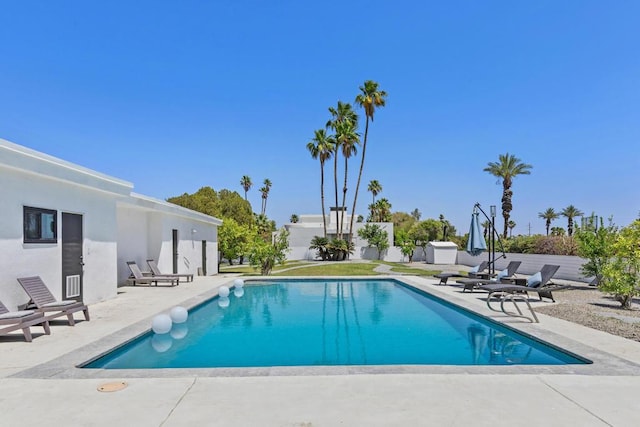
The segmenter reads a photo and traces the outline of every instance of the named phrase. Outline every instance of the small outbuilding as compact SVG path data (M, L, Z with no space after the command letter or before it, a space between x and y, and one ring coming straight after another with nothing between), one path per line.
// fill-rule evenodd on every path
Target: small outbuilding
M429 242L427 246L426 257L426 262L430 264L456 264L457 254L457 244L450 242L437 242Z

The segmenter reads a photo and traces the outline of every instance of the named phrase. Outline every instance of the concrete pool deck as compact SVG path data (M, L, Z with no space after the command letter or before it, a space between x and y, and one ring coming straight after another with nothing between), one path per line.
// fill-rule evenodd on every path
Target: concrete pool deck
M132 372L77 369L74 365L149 327L152 316L179 304L188 306L212 295L217 287L232 281L232 275L201 277L177 287L120 287L118 298L90 306L92 322L79 321L74 328L54 323L51 336L41 335L41 328L33 327L34 341L26 344L20 336L0 338L0 411L3 425L20 425L33 420L50 424L90 425L181 426L189 425L330 426L448 425L455 426L535 425L626 426L637 425L637 396L640 391L640 343L628 340L540 314L541 324L534 324L487 310L483 297L485 293L462 294L457 286L436 286L436 280L407 276L399 278L412 285L561 346L593 360L595 364L566 367L509 366L505 367L359 367L271 368L247 370L190 370L179 373L157 370ZM127 387L119 391L105 393L97 390L102 384L126 382Z

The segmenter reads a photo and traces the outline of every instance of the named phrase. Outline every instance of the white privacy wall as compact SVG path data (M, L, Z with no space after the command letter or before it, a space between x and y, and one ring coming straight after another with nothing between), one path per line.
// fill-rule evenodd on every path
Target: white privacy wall
M527 276L540 271L543 265L548 264L559 265L560 267L553 278L586 282L590 282L593 278L585 277L581 272L581 267L587 260L577 256L552 255L532 254L517 254L507 253L506 258L500 258L503 253L497 252L495 257L500 259L496 259L496 270L504 269L510 261L520 261L521 265L516 272L518 276ZM470 266L477 265L482 261L486 261L489 259L487 251L478 256L472 256L464 251L459 251L457 263Z
M316 236L323 236L324 232L322 222L322 215L303 215L303 219L319 217L319 223L307 223L303 221L299 223L292 223L283 225L289 233L289 251L287 255L287 260L312 260L317 259L316 255L318 251L309 249L310 242ZM387 252L394 254L393 259L388 259L386 254L383 259L395 261L395 257L399 262L401 255L399 251L393 251L392 247L393 243L393 223L362 223L354 222L353 236L354 252L349 259L376 259L378 255L375 248L369 248L366 240L359 237L357 232L367 224L375 224L379 226L388 233L388 240L390 248ZM328 226L327 232L332 238L337 232L335 226ZM349 226L348 218L345 218L345 224L343 232L347 235Z

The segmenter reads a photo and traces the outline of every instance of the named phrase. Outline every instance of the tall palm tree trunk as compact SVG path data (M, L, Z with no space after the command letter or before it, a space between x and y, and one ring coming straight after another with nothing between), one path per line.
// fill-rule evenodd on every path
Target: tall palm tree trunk
M323 222L324 238L328 237L327 236L327 228L325 212L324 190L324 161L320 161L321 167L321 200L322 210Z
M504 221L503 233L503 237L505 240L508 236L508 224L510 217L510 213L512 209L512 200L511 202L513 192L510 189L511 184L506 178L503 182L503 189L502 206L502 210Z
M367 115L366 119L364 139L362 149L362 154L358 178L355 190L351 217L349 231L349 243L352 243L353 227L357 200L363 169L366 151L367 143L368 132L369 122L369 118ZM375 195L373 195L374 204L375 202Z
M341 209L341 216L340 223L339 238L342 239L343 233L344 216L346 200L347 186L348 161L348 157L345 157L345 167L344 178L343 193Z
M338 180L337 169L338 145L336 145L336 151L334 157L334 176L335 198L335 206L334 204L336 211L336 222L338 219L338 215L337 210L339 205L338 202ZM336 224L336 233L338 229L338 224Z

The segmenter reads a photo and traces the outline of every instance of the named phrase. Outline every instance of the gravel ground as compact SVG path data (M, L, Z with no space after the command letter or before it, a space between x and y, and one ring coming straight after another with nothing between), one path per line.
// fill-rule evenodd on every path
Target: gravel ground
M576 323L595 329L636 341L640 341L640 299L634 299L631 310L622 309L620 303L593 287L579 285L575 285L570 289L554 292L555 303L551 303L536 307L535 311Z

